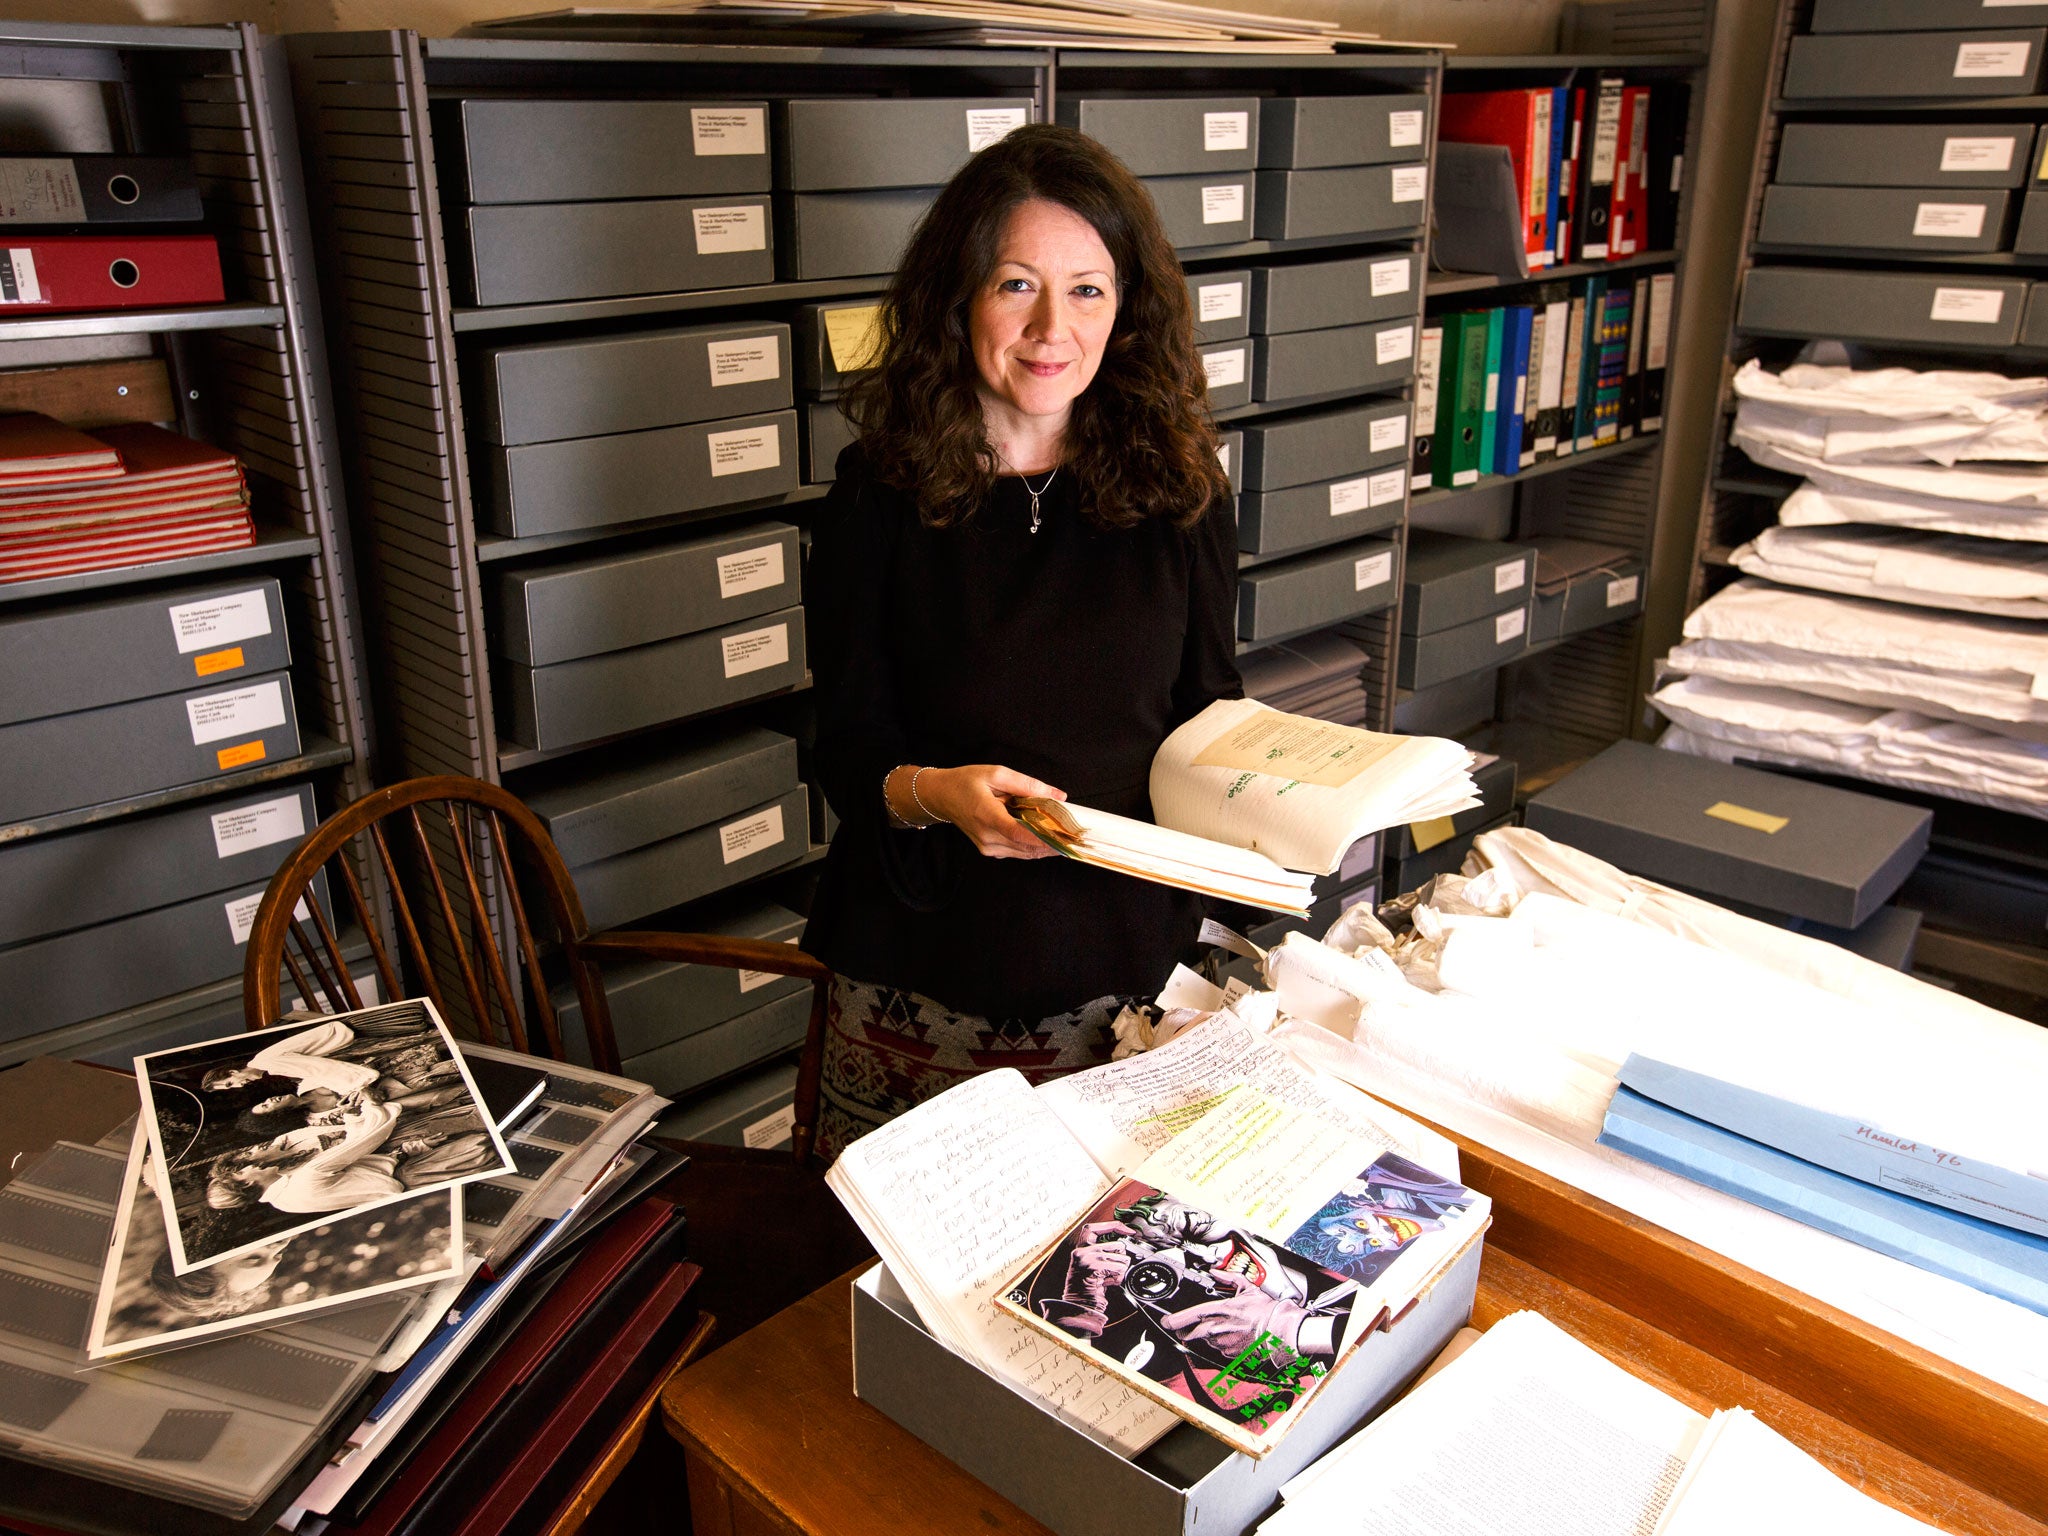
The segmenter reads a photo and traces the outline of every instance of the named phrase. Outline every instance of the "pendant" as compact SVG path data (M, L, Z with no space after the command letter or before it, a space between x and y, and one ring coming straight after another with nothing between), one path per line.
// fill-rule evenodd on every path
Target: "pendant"
M1031 523L1029 531L1033 534L1039 531L1041 520L1039 495L1032 493L1030 501L1030 513Z

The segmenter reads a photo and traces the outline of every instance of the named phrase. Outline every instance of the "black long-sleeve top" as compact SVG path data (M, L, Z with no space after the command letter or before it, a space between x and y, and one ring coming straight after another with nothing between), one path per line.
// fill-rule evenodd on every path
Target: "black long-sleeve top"
M815 523L805 602L817 711L816 777L840 818L803 945L847 977L913 990L962 1011L994 1018L1044 1018L1106 995L1152 995L1196 942L1202 911L1200 897L1060 859L987 859L957 829L899 830L888 824L882 779L895 765L1001 764L1063 789L1075 803L1150 820L1150 759L1168 733L1214 700L1242 694L1234 659L1236 539L1227 502L1187 531L1157 517L1131 530L1098 530L1081 512L1085 489L1065 470L1043 491L1039 531L1031 532L1028 495L1016 477L999 479L988 505L960 526L927 528L909 497L872 480L858 445L846 451Z

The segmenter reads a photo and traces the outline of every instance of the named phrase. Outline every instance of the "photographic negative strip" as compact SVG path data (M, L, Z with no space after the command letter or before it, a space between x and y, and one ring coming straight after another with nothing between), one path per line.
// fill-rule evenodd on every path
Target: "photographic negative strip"
M350 1214L180 1275L172 1266L162 1208L154 1183L147 1131L137 1124L107 1263L100 1284L86 1354L94 1360L135 1357L359 1304L379 1295L422 1288L458 1276L464 1271L459 1188L440 1189Z
M135 1063L173 1271L179 1275L248 1253L351 1214L509 1172L513 1161L450 1034L429 1001L421 999L231 1036L140 1056Z

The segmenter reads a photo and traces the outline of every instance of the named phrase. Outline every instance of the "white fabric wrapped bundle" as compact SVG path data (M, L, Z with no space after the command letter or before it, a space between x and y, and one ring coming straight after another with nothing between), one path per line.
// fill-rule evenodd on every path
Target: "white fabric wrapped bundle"
M1838 464L1956 463L1963 460L2048 461L2048 379L2011 379L1988 373L1940 372L1919 373L1904 369L1857 370L1850 367L1799 363L1773 375L1751 360L1735 377L1739 428L1758 440Z
M2048 621L2048 553L2026 543L1872 527L1780 527L1770 528L1734 552L1732 562L1748 575L1789 585L1890 602L2014 618Z
M1840 462L1769 440L1748 429L1739 415L1730 439L1757 464L1801 475L1824 489L1854 494L1874 488L1920 496L2006 507L2036 518L2048 511L2048 467L1944 465L1920 462L1893 464Z
M1934 532L2030 542L2048 542L2048 519L2032 508L2003 506L1868 487L1852 491L1830 490L1809 482L1795 490L1779 508L1779 523L1789 528L1860 524L1918 529Z

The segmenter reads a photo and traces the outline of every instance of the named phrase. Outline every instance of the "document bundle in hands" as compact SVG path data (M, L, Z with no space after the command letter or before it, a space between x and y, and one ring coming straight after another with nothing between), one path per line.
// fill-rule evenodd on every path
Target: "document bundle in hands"
M1149 785L1156 825L1062 802L1030 797L1014 802L1014 813L1038 836L1066 856L1145 879L1278 911L1306 913L1313 876L1335 873L1346 850L1360 837L1386 827L1454 813L1479 804L1468 770L1473 756L1459 743L1439 738L1390 735L1288 714L1242 698L1215 702L1170 735L1154 756Z
M826 1177L937 1339L1120 1454L1133 1455L1185 1418L1257 1457L1272 1447L1303 1398L1389 1313L1397 1312L1484 1230L1488 1203L1435 1171L1457 1167L1451 1143L1360 1094L1304 1068L1279 1047L1224 1013L1153 1051L1032 1089L1013 1071L975 1077L853 1143ZM1236 1421L1198 1405L1185 1386L1219 1379L1222 1367L1196 1362L1182 1378L1174 1359L1218 1354L1220 1336L1270 1318L1310 1350L1318 1375L1259 1345L1260 1370L1296 1381L1286 1392L1239 1390L1254 1360L1224 1385L1231 1409L1287 1397ZM1062 1299L1074 1239L1103 1213L1126 1230L1080 1265L1103 1292L1093 1341L1008 1296L1057 1262ZM1096 1341L1124 1339L1148 1285L1164 1300L1167 1270L1239 1303L1165 1325L1150 1311L1120 1357ZM1218 1134L1251 1133L1201 1179L1178 1171ZM1346 1210L1322 1226L1323 1208L1341 1199ZM1145 1213L1118 1223L1126 1197ZM1222 1365L1258 1341L1249 1335Z

